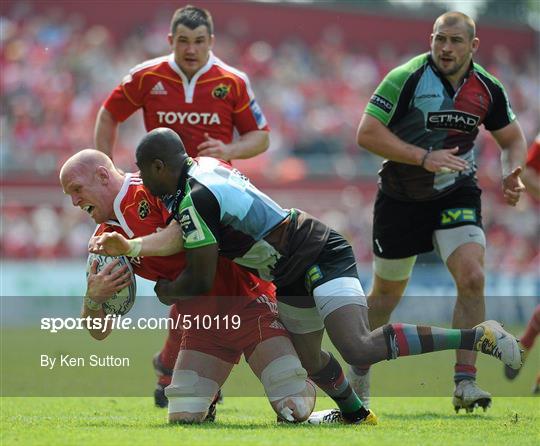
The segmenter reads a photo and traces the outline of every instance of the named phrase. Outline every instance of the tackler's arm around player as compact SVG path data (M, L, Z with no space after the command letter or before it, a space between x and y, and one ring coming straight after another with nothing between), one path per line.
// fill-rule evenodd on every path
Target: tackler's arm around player
M183 250L183 246L182 231L179 224L174 219L166 228L161 231L149 235L142 238L127 239L121 234L114 232L108 232L101 235L92 237L89 242L88 248L90 253L112 256L119 256L124 255L129 257L150 256L167 256L175 254Z
M159 279L156 284L154 290L160 301L166 305L172 305L177 301L188 300L196 296L204 295L210 291L213 285L216 273L219 251L218 244L213 244L198 248L186 250L186 266L182 272L175 280L171 281L163 279Z

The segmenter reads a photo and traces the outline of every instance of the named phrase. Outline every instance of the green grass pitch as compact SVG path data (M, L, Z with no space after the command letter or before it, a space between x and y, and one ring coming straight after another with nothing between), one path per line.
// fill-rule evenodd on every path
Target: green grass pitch
M380 422L379 426L330 426L276 425L274 412L263 395L262 388L243 361L234 371L224 388L225 400L218 408L217 422L197 426L171 426L166 423L166 410L154 408L150 397L155 380L150 364L151 355L162 345L164 333L156 331L116 332L105 342L92 341L84 331L53 335L33 330L3 329L2 334L2 352L1 445L107 445L111 444L172 445L301 445L412 444L472 444L513 446L540 443L540 398L528 396L539 366L537 345L516 381L511 383L503 379L501 363L492 358L479 357L479 385L495 394L493 406L487 412L477 411L473 414L455 413L451 404L453 351L380 363L373 368L372 391L378 397L372 398L372 407ZM100 354L120 354L131 357L129 369L100 369L80 368L47 370L39 366L39 357L41 353ZM316 410L335 407L331 400L319 396ZM44 395L72 395L65 397Z

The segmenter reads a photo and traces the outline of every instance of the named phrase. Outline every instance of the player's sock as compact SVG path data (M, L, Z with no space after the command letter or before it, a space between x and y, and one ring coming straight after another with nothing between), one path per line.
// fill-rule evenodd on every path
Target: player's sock
M316 384L336 402L345 420L349 422L353 422L361 420L365 418L369 415L369 411L364 408L360 399L352 389L339 363L330 352L330 359L327 365L318 372L310 377Z
M477 370L474 365L456 363L454 367L454 381L457 385L460 381L467 380L476 380L476 374Z
M352 371L357 375L363 376L369 372L371 365L360 365L358 366L351 366Z
M540 305L535 308L534 313L527 326L524 334L521 338L520 341L522 345L525 349L530 350L534 343L535 339L538 335L540 331Z
M435 327L396 323L394 324L388 324L383 327L383 331L386 341L388 353L387 359L393 359L402 356L416 355L436 351L452 349L475 350L476 341L480 339L484 332L483 327L478 327L471 329L447 329Z
M182 332L182 330L174 328L176 323L171 324L165 344L161 352L160 358L161 364L165 369L170 369L172 374L180 348ZM176 322L178 316L178 312L174 304L170 309L169 317L172 321Z

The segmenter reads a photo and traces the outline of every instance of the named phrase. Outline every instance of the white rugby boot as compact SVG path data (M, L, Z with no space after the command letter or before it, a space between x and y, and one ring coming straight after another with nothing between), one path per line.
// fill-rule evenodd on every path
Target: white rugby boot
M351 422L344 419L339 409L329 409L327 410L318 411L312 413L306 422L308 424L313 424L317 425L324 424L353 424L378 425L378 419L376 415L371 411L369 411L369 414L364 418L355 422Z
M508 332L504 330L499 322L492 320L488 320L474 327L475 329L479 328L483 329L483 334L480 339L476 342L475 350L495 357L514 370L518 370L522 365L523 361L522 357L523 351L519 349L518 339Z
M459 413L460 409L464 409L468 413L472 413L476 407L482 407L485 412L491 405L492 401L492 397L490 393L479 388L474 379L466 379L457 383L453 397L453 403L456 413Z

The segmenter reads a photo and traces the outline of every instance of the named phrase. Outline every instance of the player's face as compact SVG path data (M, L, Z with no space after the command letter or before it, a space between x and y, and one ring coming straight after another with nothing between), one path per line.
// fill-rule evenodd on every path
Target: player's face
M213 44L213 35L210 35L207 28L203 25L192 30L181 24L176 27L174 35L169 34L169 39L174 55L176 63L189 79L200 69L205 65L209 57L209 53Z
M443 24L439 25L431 36L431 55L436 66L441 73L450 80L459 80L467 71L473 55L477 51L479 40L476 38L471 39L463 22L452 26L448 26Z
M94 221L98 224L105 222L114 217L113 203L115 198L111 193L104 179L97 174L91 174L74 172L61 179L65 193L71 197L73 205L79 207L90 215Z

